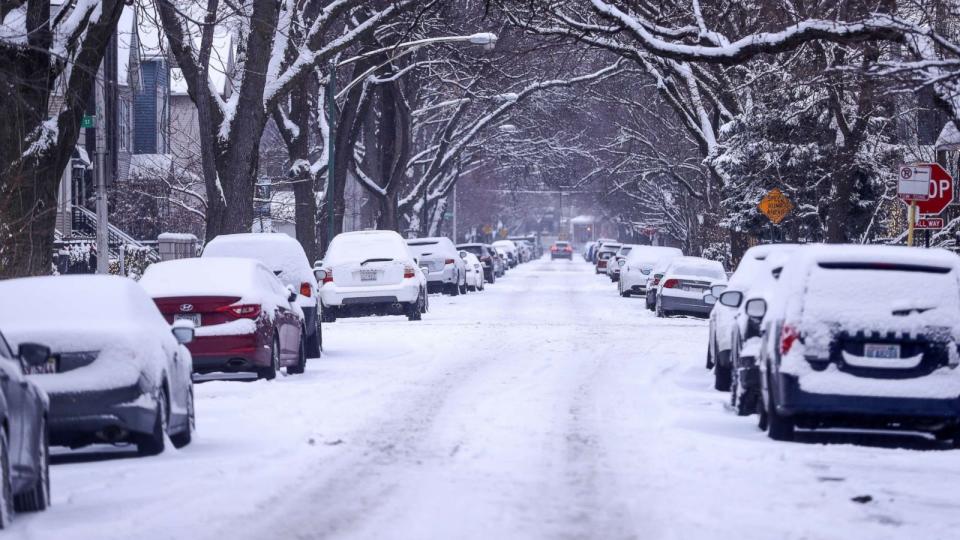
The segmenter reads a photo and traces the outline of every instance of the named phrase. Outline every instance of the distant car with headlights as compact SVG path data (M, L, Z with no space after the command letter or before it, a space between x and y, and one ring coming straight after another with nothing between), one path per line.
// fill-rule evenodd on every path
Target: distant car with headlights
M152 264L139 281L169 323L187 321L195 327L195 339L188 345L193 357L193 371L200 375L219 373L247 373L270 381L284 367L288 374L303 374L307 362L305 321L293 286L283 284L265 264L253 259L205 256L201 258L175 260Z
M571 244L566 241L556 241L550 248L551 260L562 259L572 260L573 256L573 249Z
M682 256L682 250L673 247L638 245L633 247L620 267L619 292L622 297L628 297L634 295L646 295L648 279L655 265L661 260L666 261L674 257Z
M26 374L34 370L42 371L49 366L52 351L44 345L32 343L20 343L15 353L0 332L0 422L8 429L0 429L0 485L7 495L0 502L0 530L10 524L13 512L32 512L45 510L50 503L50 490L48 434L48 396Z
M418 321L429 308L428 284L425 269L420 268L414 254L400 235L393 231L373 231L344 232L334 237L316 271L321 285L321 297L325 322L332 322L339 317L356 317L374 315L406 315L409 321ZM461 260L455 251L453 256Z
M304 320L306 351L308 358L315 358L321 356L322 342L322 332L319 296L319 286L302 245L295 239L285 234L247 234L218 235L204 247L202 257L239 257L259 260L278 277L283 284L292 287L297 295L297 303L303 313Z
M39 306L43 309L0 310L0 324L11 347L18 348L27 343L42 343L50 348L48 364L27 377L49 396L48 425L50 444L74 448L95 443L134 443L142 456L163 452L167 436L177 448L190 443L194 428L194 408L190 353L184 345L192 340L194 329L189 323L171 327L139 284L127 278L112 276L73 275L0 280L0 299L20 307Z
M427 283L429 292L441 292L453 296L468 293L465 263L451 240L445 237L431 237L426 238L407 239L406 243L411 252L419 260L419 266L427 270Z
M714 305L705 301L704 295L714 285L726 283L727 276L720 262L697 257L684 256L672 259L664 271L657 290L656 306L655 310L658 317L663 317L679 314L707 317Z
M960 297L960 267L957 256L945 250L873 245L808 245L798 248L785 264L768 302L761 298L747 303L746 311L762 318L763 331L759 361L762 403L759 422L774 440L793 440L795 429L844 428L922 431L960 447Z

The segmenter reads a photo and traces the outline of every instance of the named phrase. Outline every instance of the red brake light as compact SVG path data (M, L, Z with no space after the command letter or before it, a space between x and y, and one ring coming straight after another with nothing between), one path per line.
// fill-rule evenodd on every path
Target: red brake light
M261 306L258 304L242 304L238 305L231 305L218 308L217 311L226 313L234 317L239 318L256 319L259 315L261 311Z
M325 275L322 281L323 284L330 283L334 281L331 269L327 269L326 271L325 269Z
M660 278L661 277L654 277L654 279L652 285L656 286L657 285L659 284Z
M669 279L664 282L663 287L666 288L676 288L678 284L679 283L677 279Z
M799 334L796 329L792 326L785 324L782 328L780 342L780 351L782 355L787 354L790 350L795 341L799 338Z
M446 259L445 261L445 265L455 264L455 260L453 259Z
M312 295L312 286L308 283L306 282L302 282L300 288L300 295L304 296L309 297Z
M572 248L568 246L564 248L564 251L568 252L572 252Z
M415 277L415 268L411 266L405 266L404 270L404 274L403 277L406 278L411 278Z

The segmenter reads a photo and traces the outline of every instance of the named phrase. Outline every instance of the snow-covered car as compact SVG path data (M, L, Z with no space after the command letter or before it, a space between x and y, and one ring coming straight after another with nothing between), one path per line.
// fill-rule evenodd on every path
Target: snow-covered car
M718 306L734 310L734 315L729 327L731 347L729 353L731 406L738 415L743 416L754 413L759 397L759 375L756 362L759 352L761 318L747 312L746 306L758 299L767 300L774 289L783 266L796 246L779 250L773 250L766 255L761 262L761 270L751 277L749 286L745 288L740 285L735 288L725 285L720 286L726 289L719 296ZM714 310L720 309L715 305Z
M627 257L632 250L634 246L630 244L623 244L620 248L608 262L606 266L606 275L614 282L619 282L622 265L624 264Z
M512 240L496 240L491 245L495 248L500 249L506 252L509 259L509 267L512 268L517 266L521 261L518 247Z
M785 265L769 302L759 299L747 302L746 312L763 317L763 338L760 349L760 370L763 404L760 411L760 424L774 440L792 440L796 426L806 429L848 427L925 431L960 446L960 353L960 264L956 255L944 250L885 246L841 245L808 245L799 248Z
M512 267L511 262L511 258L509 252L505 249L501 247L496 247L491 245L498 258L500 262L500 275L497 277L503 277L510 268Z
M305 339L304 318L293 287L282 283L267 266L254 259L206 256L201 258L173 260L154 264L148 267L140 282L168 322L190 321L196 329L194 340L188 345L193 357L193 371L201 377L221 373L244 373L267 379L275 378L279 370L285 367L288 374L304 373L307 361Z
M602 245L598 250L596 255L595 270L595 274L605 274L610 260L612 259L622 246L622 244L610 242Z
M559 258L564 259L572 260L573 256L573 250L571 244L566 241L557 241L550 247L551 261Z
M647 278L647 282L645 288L645 302L646 308L650 311L655 311L657 300L659 287L665 271L676 257L669 255L657 261L652 268Z
M426 238L407 239L407 245L417 260L420 267L424 268L427 272L428 291L432 293L439 292L453 296L466 293L467 287L465 263L451 240L445 237L430 237Z
M21 343L15 353L0 332L0 422L9 429L0 430L0 488L6 496L0 499L0 530L10 523L12 512L31 512L45 510L50 502L50 484L47 422L49 403L46 394L25 374L33 370L42 370L48 366L51 355L50 349L44 345L32 343Z
M458 244L456 249L473 253L479 260L483 268L484 279L490 283L494 283L496 279L502 272L498 268L498 258L493 248L486 244L476 243Z
M235 257L256 259L273 271L284 285L292 286L297 294L297 303L303 312L306 335L306 353L309 359L319 357L322 349L322 330L320 316L319 286L302 245L295 239L285 234L248 234L218 235L204 247L202 257Z
M514 241L518 246L522 242L527 244L529 251L529 256L528 260L539 258L543 255L543 250L539 238L535 235L528 235L530 236L514 237L508 237L508 239Z
M620 277L618 285L620 296L627 297L636 294L647 295L647 282L655 265L660 261L668 262L671 258L682 256L682 250L672 247L637 245L632 249L621 267Z
M190 443L194 427L194 408L190 353L184 345L192 340L195 330L187 324L170 327L142 287L131 279L113 276L74 275L70 276L24 278L0 281L0 295L5 304L19 308L0 310L0 324L11 347L16 348L26 343L42 343L50 348L48 365L27 376L49 396L48 425L50 444L74 448L95 443L135 443L141 456L163 452L168 435L176 448Z
M706 367L713 371L715 389L722 391L730 391L732 364L730 358L734 332L733 325L737 313L743 303L743 297L755 284L762 284L769 271L767 260L768 256L775 253L791 254L796 248L797 244L764 244L749 248L744 254L734 272L727 283L725 290L731 293L724 297L726 301L721 301L718 294L712 295L717 299L710 313Z
M485 281L483 267L479 259L474 254L464 250L460 252L460 256L464 260L466 272L466 280L467 286L470 291L483 291Z
M594 255L598 244L594 241L584 244L582 255L585 261L592 263Z
M713 306L705 301L704 294L714 285L726 283L727 276L721 263L699 257L684 256L672 259L661 277L658 288L655 311L658 317L664 317L676 314L681 314L707 317Z
M317 272L321 287L320 292L325 322L333 322L338 317L354 317L372 315L406 315L409 320L419 320L429 307L426 271L419 267L414 255L400 235L393 231L375 231L342 232L333 239ZM454 251L454 257L460 261L459 255Z

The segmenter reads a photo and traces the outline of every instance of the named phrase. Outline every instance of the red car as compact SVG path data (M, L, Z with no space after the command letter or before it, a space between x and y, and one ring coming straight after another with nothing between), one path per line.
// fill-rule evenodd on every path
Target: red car
M188 346L193 358L193 372L199 374L220 373L249 373L265 379L273 379L281 367L285 367L288 374L303 373L306 363L304 316L297 303L297 292L284 286L276 276L261 263L251 259L206 257L163 262L150 265L140 282L169 322L185 320L192 322L196 330L194 339Z

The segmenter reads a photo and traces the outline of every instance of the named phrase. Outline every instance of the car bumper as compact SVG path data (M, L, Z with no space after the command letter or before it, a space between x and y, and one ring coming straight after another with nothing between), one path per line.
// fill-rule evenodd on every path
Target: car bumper
M205 336L196 337L188 346L193 358L193 372L202 374L214 372L254 372L259 368L271 366L271 355L269 344L260 341L257 334L244 334L242 335Z
M391 303L398 302L407 303L416 301L419 296L420 284L411 278L406 278L403 283L387 285L354 287L338 286L334 284L325 284L321 290L321 300L324 307L338 307L361 304Z
M664 311L675 313L682 313L703 316L708 316L713 307L707 304L701 299L671 296L661 293L660 298L661 306Z
M960 396L950 399L860 396L812 393L803 391L800 387L798 378L794 375L779 373L772 378L776 387L773 391L777 397L777 411L782 414L792 416L812 416L833 418L838 425L847 425L861 423L879 425L897 424L903 427L939 421L955 421L960 419Z
M431 284L449 284L458 283L456 268L452 265L448 265L442 270L432 271L427 274L427 281Z
M555 253L551 253L551 257L552 259L563 258L571 260L573 259L572 253L567 253L557 252Z
M143 391L138 384L130 386L104 390L64 393L49 393L50 405L48 419L51 445L76 447L97 442L116 442L128 440L130 434L152 434L156 421L156 403L153 396Z

